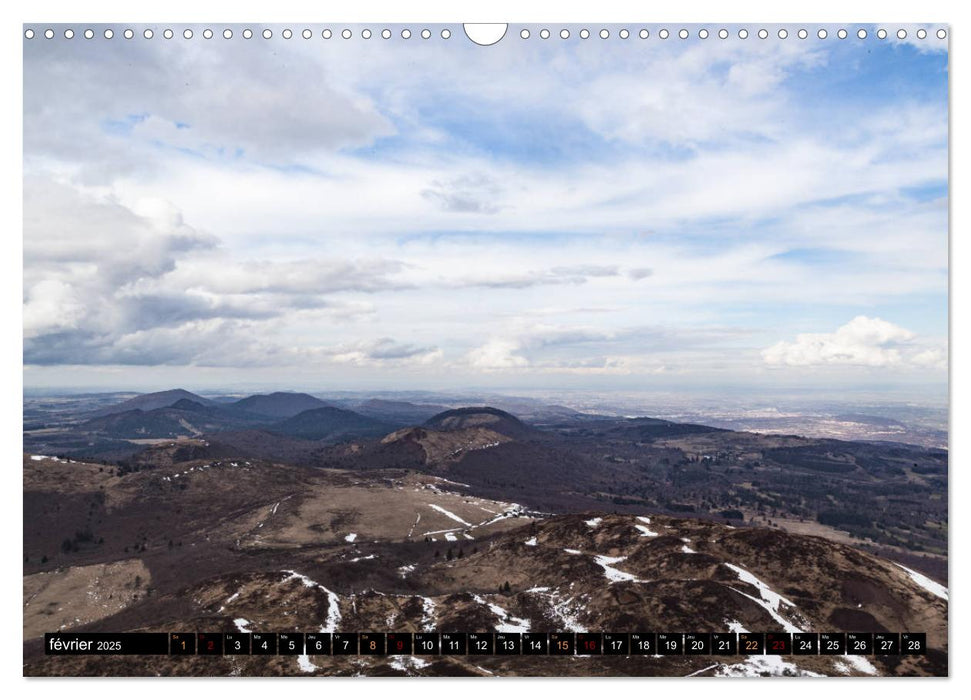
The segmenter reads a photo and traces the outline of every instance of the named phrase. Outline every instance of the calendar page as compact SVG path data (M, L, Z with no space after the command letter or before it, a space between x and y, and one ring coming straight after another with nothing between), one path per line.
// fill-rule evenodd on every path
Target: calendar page
M945 24L27 24L23 25L23 675L32 676L523 676L695 677L946 676L948 672L949 26Z

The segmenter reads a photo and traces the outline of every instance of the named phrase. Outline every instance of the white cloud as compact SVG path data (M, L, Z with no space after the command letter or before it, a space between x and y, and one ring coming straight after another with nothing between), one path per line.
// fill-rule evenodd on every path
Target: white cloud
M372 256L367 259L348 259L341 257L317 257L309 259L255 260L237 261L228 256L212 257L197 256L183 261L161 281L164 285L204 290L217 294L250 294L261 292L318 295L342 291L372 292L401 289L406 285L394 278L405 266L399 261Z
M434 181L420 194L425 198L438 203L444 211L453 212L495 214L501 209L500 203L503 190L498 182L480 173L459 176L447 182Z
M481 370L505 370L529 366L529 361L519 353L521 349L518 342L511 340L495 338L467 353L466 360L470 367Z
M916 334L899 326L881 319L860 315L831 333L800 333L794 342L781 341L762 351L762 356L767 365L810 366L839 365L855 365L882 368L906 365L941 368L944 356L939 349L922 350L915 346Z
M374 313L373 306L358 299L339 298L340 293L372 293L406 287L392 278L405 267L399 262L376 257L350 259L343 257L237 261L219 240L187 224L178 208L162 197L136 197L125 203L98 188L82 187L36 175L24 179L24 357L27 364L179 364L252 366L278 363L292 366L309 357L331 362L336 353L325 349L342 341L323 331ZM379 343L359 350L358 364L429 361L437 350ZM299 325L314 327L310 335L300 333Z
M85 308L75 288L63 281L56 279L43 279L29 286L23 308L23 324L25 337L29 338L46 333L56 332L77 327L79 322L85 315Z
M441 349L434 347L423 347L399 343L390 338L383 338L372 341L359 342L350 347L343 347L329 351L331 361L366 367L401 366L406 365L429 365L442 361L444 355Z
M749 335L748 330L718 327L696 328L653 326L641 326L624 328L535 324L523 325L514 321L505 328L505 332L468 352L455 366L491 372L508 372L519 373L524 370L544 375L633 375L648 376L669 373L674 367L703 372L721 363L726 349L732 342Z
M825 52L817 45L796 46L783 42L769 42L759 45L746 45L741 42L722 42L711 45L696 43L676 52L665 47L648 52L650 69L645 72L637 70L609 72L590 81L577 81L570 100L589 127L609 138L634 143L659 141L678 146L696 147L715 138L721 142L757 137L777 139L785 134L783 124L793 106L779 87L791 70L817 65L825 60ZM651 75L663 75L664 79L653 79Z
M137 48L102 41L95 50L72 41L26 45L24 144L30 154L81 155L88 168L87 175L98 179L107 173L97 167L108 162L114 168L151 170L159 156L179 148L207 156L235 158L242 154L263 161L296 163L313 154L372 144L375 139L395 133L393 125L363 92L351 89L335 74L340 68L325 60L319 53L277 50L236 40L215 46L197 41L159 44L146 42ZM155 149L155 158L140 160L143 149ZM66 80L64 65L72 66Z
M914 365L920 367L924 367L937 370L946 370L948 367L948 356L946 350L939 348L932 348L915 353L909 360Z

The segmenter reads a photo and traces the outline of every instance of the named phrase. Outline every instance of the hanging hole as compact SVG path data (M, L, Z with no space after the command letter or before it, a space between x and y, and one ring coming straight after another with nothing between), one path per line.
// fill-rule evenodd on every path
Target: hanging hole
M508 28L507 24L490 23L474 24L463 24L463 26L466 36L474 43L481 46L490 46L499 42L505 35Z

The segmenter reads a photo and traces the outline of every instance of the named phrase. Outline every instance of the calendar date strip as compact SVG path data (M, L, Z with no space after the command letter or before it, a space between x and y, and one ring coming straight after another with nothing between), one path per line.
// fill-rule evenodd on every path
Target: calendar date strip
M831 655L871 655L880 656L923 655L926 651L926 633L858 633L846 632L814 633L735 633L495 632L246 632L163 632L154 633L47 633L44 639L46 655L165 655L210 656L244 655L373 656L402 655L440 656L458 655L483 656L529 655L534 656L644 656Z

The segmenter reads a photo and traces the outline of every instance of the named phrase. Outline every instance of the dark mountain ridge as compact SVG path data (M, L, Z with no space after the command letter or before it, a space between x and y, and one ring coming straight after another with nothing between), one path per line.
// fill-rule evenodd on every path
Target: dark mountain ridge
M91 419L80 425L84 430L96 435L116 439L159 439L197 436L247 426L266 419L231 413L217 406L205 405L186 399L181 399L171 406L146 411L137 409L107 415Z
M228 407L251 414L280 419L290 418L304 411L329 406L323 401L306 393L286 392L274 392L270 394L258 394L241 399Z
M383 434L393 427L385 422L364 416L355 412L330 406L325 406L307 410L269 427L270 432L308 440L337 440L349 437L375 437Z
M430 404L418 404L409 402L379 399L372 399L349 406L352 410L363 415L401 426L417 425L444 411L449 409L445 406Z
M211 404L209 400L183 389L174 389L158 392L143 394L114 405L97 410L89 415L97 417L118 413L123 413L135 410L148 411L169 407L182 400L187 400L203 405Z

